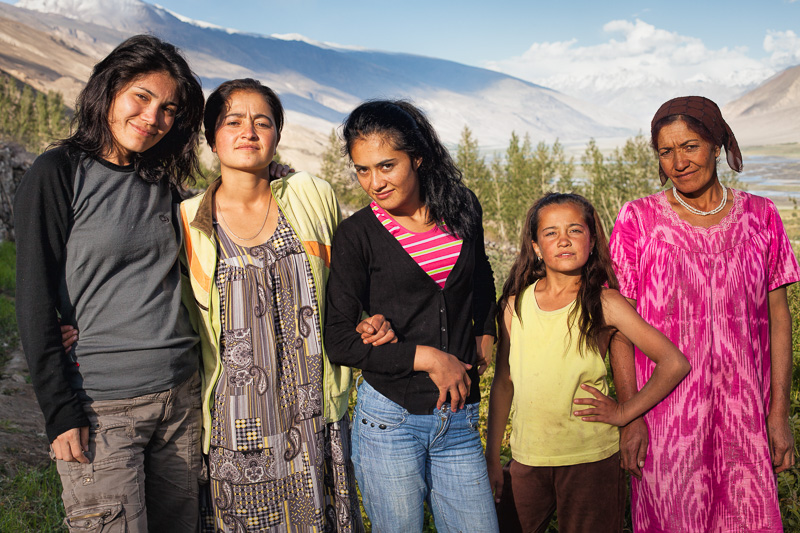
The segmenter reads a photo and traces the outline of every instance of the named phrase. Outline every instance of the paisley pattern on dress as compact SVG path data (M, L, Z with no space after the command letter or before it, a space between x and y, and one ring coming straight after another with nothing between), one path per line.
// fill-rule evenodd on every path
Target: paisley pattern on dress
M609 244L622 295L635 300L639 314L678 346L693 366L689 374L674 391L645 415L650 441L641 481L632 477L632 514L636 532L735 531L783 532L765 422L770 403L769 291L800 280L800 270L775 205L770 200L731 189L734 205L720 223L709 228L691 226L676 215L663 192L625 204L618 217ZM640 389L653 372L654 363L637 349L635 355L637 385Z
M208 461L210 482L203 500L203 531L228 533L258 531L283 532L363 532L352 466L349 460L349 420L346 416L338 423L326 424L322 412L322 351L319 310L313 278L302 244L281 212L277 229L266 243L249 248L237 245L215 224L219 255L216 282L220 292L222 333L221 338L222 371L213 397L211 443Z

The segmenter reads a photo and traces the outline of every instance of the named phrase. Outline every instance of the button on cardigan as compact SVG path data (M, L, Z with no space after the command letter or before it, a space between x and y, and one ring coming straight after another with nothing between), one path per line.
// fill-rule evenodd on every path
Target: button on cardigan
M456 263L443 289L414 261L395 238L379 222L370 208L366 207L341 223L333 239L331 269L328 285L325 344L331 362L362 369L364 377L377 391L414 414L430 414L435 407L440 393L427 372L413 371L415 352L419 344L440 349L473 366L469 373L472 383L467 403L479 402L480 398L475 336L496 335L495 317L496 311L493 274L485 253L482 226L473 240L465 240ZM381 346L364 345L355 328L363 313L370 315L383 314L390 322L400 342Z

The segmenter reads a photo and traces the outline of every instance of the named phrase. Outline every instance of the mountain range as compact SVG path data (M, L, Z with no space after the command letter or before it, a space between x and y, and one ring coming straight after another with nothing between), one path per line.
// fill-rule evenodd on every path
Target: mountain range
M287 110L287 123L280 149L283 157L314 172L328 135L359 102L372 98L409 98L426 111L445 142L453 147L467 124L486 152L504 149L512 130L520 134L529 134L533 142L561 140L563 144L581 146L590 138L619 140L633 135L642 127L635 119L560 92L494 71L425 56L374 51L320 43L298 35L270 36L244 33L193 20L140 0L20 0L16 5L0 4L0 69L39 89L62 91L69 106L90 74L92 66L125 38L136 33L152 33L181 47L208 92L226 79L254 76L277 91ZM787 76L779 76L728 106L736 120L756 125L752 141L761 145L759 134L782 132L778 137L783 142L800 141L799 121L786 118L785 110L800 103L797 87L797 75L787 71ZM772 90L785 90L780 106L774 102ZM782 126L764 129L760 123L778 120Z

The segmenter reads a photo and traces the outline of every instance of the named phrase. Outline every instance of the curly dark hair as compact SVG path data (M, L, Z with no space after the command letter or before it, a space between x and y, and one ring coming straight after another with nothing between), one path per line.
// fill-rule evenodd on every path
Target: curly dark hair
M406 100L375 100L362 103L346 118L343 125L344 149L347 156L351 156L354 142L377 134L388 141L394 150L405 152L411 160L422 159L417 171L420 187L420 199L428 210L428 222L440 224L443 220L449 230L460 238L469 240L477 236L480 219L480 208L474 196L463 183L462 175L423 112Z
M585 346L598 350L601 334L608 329L605 323L601 297L604 286L615 289L620 288L614 272L607 239L599 217L593 206L584 197L577 194L555 193L549 192L535 202L527 213L521 236L519 255L512 266L504 286L498 306L501 311L498 315L498 321L502 320L502 311L512 296L516 296L514 308L518 318L522 321L520 296L526 287L547 275L544 262L537 257L532 243L537 240L540 213L546 206L572 204L580 210L594 242L592 250L585 265L581 268L581 284L576 298L579 304L570 311L569 324L573 324L577 316L580 333L579 342L581 349Z
M201 84L178 49L173 45L150 35L136 35L119 44L108 56L96 64L86 85L77 98L76 111L71 123L73 133L68 137L53 144L70 146L83 151L96 158L101 158L114 143L114 138L110 128L108 115L114 100L121 91L137 78L150 73L165 72L175 80L177 91L178 109L172 126L168 132L156 145L142 153L133 154L132 162L139 176L148 182L154 183L166 178L175 189L186 183L192 183L194 175L199 173L199 162L196 150L202 118L204 101Z

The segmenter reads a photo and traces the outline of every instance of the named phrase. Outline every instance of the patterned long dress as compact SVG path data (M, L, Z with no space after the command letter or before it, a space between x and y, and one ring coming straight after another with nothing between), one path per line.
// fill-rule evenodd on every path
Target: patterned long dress
M322 414L322 356L319 311L311 269L299 240L281 212L276 231L265 244L247 248L234 243L215 222L219 256L216 281L220 291L222 328L221 345L223 369L216 387L212 412L211 445L209 456L210 498L204 512L204 530L222 532L268 531L273 532L358 532L363 530L350 458L349 421L347 415L338 423L326 424Z
M770 357L768 292L800 279L800 271L775 206L767 199L732 190L734 206L718 225L708 228L691 226L676 215L663 192L626 204L619 214L611 239L611 251L623 295L636 300L640 315L669 338L685 353L693 369L677 388L645 416L650 440L642 481L633 479L633 519L636 532L782 531L775 477L769 456L766 422L770 401ZM651 375L655 365L637 349L635 356L636 374L639 389Z

